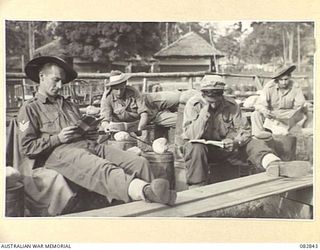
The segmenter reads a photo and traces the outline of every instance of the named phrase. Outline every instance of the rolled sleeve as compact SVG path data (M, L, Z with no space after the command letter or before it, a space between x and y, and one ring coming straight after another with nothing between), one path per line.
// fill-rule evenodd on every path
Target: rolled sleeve
M191 102L187 102L184 112L183 129L183 137L186 139L200 139L204 133L208 120L210 116L207 105L201 108L200 104L195 105Z
M299 87L297 87L297 88L296 92L297 91L296 95L294 99L294 105L293 103L294 107L292 108L296 109L299 109L303 107L305 103L305 98L303 94L302 89Z
M137 109L139 115L140 115L145 112L148 113L149 110L146 104L145 98L141 95L140 95L136 97L136 102L138 109L138 111Z
M101 101L101 108L100 115L103 120L101 121L105 122L104 121L108 122L112 121L112 117L113 109L111 104L112 100L112 96L110 95L106 95L106 93L104 93L102 98Z
M234 140L238 146L240 146L244 145L250 140L251 136L251 128L248 121L245 117L242 116L242 113L240 108L238 105L237 110L233 120L234 128L237 134L236 135L234 139Z
M266 88L264 88L261 92L260 96L259 96L255 105L255 110L259 111L259 112L263 113L269 109L268 94L268 93Z

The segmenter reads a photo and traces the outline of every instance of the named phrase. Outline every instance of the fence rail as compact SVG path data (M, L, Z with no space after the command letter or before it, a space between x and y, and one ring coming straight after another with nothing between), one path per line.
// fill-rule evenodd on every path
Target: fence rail
M174 72L152 73L147 73L143 72L137 73L126 73L128 74L132 77L147 78L162 78L173 77L177 78L186 77L200 77L204 76L207 72L203 71L198 71L200 72ZM109 78L110 74L111 73L79 73L78 76L79 79L105 79ZM214 73L214 74L226 77L233 77L250 78L254 78L256 77L269 79L273 78L269 75L258 75L250 74L252 75L242 74L219 73ZM28 77L24 74L26 73L7 72L5 76L9 79L25 79ZM305 79L309 77L305 75L297 75L292 78Z
M183 89L198 88L200 79L208 72L202 71L196 72L173 72L151 73L139 72L141 73L128 73L131 77L129 80L129 85L133 85L143 92L150 92L157 91L160 84L167 90L171 90L179 88ZM86 105L90 103L92 98L98 93L103 92L104 86L104 81L108 79L110 75L109 73L79 73L77 78L74 82L64 85L61 93L68 96L75 97L82 102L81 104ZM30 90L37 91L38 84L33 83L23 80L28 78L24 73L6 72L7 98L7 107L18 107L25 99L25 95L30 95ZM271 79L270 75L239 74L227 73L217 73L215 74L224 77L230 89L243 93L247 91L253 91L261 89L266 81ZM294 75L293 79L300 81L304 84L303 88L307 89L308 94L310 97L313 87L312 79L305 75ZM20 93L24 93L22 97Z

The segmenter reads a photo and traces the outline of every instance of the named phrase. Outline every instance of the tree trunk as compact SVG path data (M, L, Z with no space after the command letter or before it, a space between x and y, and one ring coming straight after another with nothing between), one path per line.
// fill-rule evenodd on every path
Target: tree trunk
M170 23L166 22L166 48L169 44L169 24Z
M28 34L29 50L29 60L31 60L32 59L34 55L35 45L34 37L33 22L29 22L28 25Z
M293 62L293 52L294 36L294 32L293 30L291 31L287 31L288 41L288 62L291 63Z
M282 34L283 49L283 56L284 64L286 64L287 60L287 54L286 41L285 36L285 32L283 29Z
M301 68L301 63L300 59L301 61L300 46L300 26L298 23L297 30L297 41L298 51L297 51L298 53L297 58L298 56L297 61L298 67L298 71L302 70L301 69L300 66Z

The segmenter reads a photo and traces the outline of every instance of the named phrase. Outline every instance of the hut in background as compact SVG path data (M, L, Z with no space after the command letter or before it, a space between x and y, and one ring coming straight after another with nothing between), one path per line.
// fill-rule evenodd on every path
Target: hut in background
M218 65L219 58L225 56L215 48L203 38L195 32L189 32L177 40L166 47L162 49L154 55L154 58L158 60L158 66L160 72L182 72L203 71L216 72L216 65Z

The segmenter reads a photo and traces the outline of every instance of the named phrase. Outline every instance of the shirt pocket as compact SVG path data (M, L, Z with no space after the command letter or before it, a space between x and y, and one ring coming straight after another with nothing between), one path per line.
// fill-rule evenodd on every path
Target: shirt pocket
M294 97L290 95L287 96L283 98L282 108L286 109L290 109L293 108L294 104Z
M221 114L220 125L220 134L223 136L225 136L234 129L233 118L232 114L228 113L230 114L226 113L228 114Z
M51 134L55 134L60 131L58 131L59 118L59 114L57 113L48 113L44 119L43 118L41 132L44 133Z

